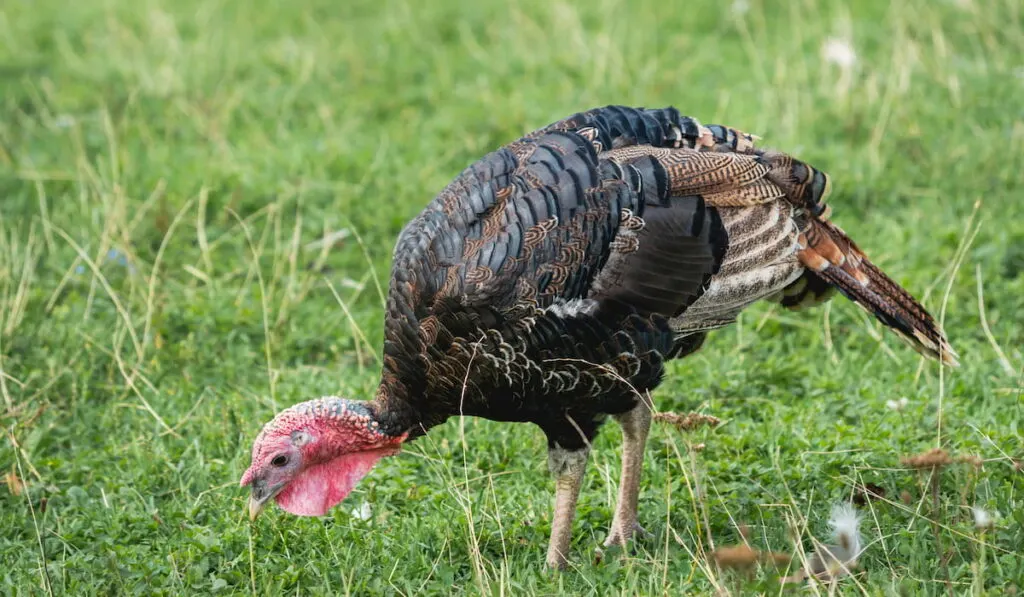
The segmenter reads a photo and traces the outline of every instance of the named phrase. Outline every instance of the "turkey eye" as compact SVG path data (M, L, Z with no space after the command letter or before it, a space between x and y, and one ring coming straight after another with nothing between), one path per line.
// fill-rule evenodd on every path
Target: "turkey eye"
M287 464L288 460L287 456L283 455L277 455L271 462L272 466L281 467Z

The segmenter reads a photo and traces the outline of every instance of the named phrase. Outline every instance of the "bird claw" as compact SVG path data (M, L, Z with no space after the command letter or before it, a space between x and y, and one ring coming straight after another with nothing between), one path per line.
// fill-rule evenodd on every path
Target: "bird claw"
M627 547L632 539L637 538L644 540L652 538L653 534L644 529L639 523L635 522L627 527L628 530L621 528L628 525L621 525L613 524L611 532L604 542L602 547L595 548L594 559L594 564L600 564L605 556L605 549L615 547Z
M627 546L631 540L635 538L644 539L649 539L653 537L652 533L646 530L637 522L634 522L630 525L613 524L610 532L604 543L604 547L618 546L623 547Z

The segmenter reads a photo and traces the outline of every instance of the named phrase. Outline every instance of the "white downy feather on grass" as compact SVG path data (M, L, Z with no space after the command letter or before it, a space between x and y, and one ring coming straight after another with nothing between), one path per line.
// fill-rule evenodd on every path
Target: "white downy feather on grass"
M971 508L976 529L984 531L994 527L995 517L999 513L992 513L982 508L976 506Z
M791 576L780 579L784 584L802 581L810 577L828 581L837 579L849 573L856 565L856 561L863 548L859 530L860 515L851 503L839 503L832 506L829 521L829 525L832 531L832 544L819 544L816 550L807 561L806 567Z
M850 554L850 559L854 559L861 553L861 540L859 532L860 516L852 504L846 502L833 505L830 516L829 524L833 532L833 539L836 543Z

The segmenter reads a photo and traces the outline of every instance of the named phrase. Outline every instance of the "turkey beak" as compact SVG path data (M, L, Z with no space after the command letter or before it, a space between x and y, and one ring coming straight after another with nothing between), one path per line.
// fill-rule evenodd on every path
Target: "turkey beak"
M250 520L253 521L257 518L265 506L266 501L261 501L252 496L251 495L248 504L248 509Z
M253 482L251 488L251 493L248 505L248 509L250 520L255 520L265 507L270 498L274 496L283 486L269 487L264 480L258 479Z

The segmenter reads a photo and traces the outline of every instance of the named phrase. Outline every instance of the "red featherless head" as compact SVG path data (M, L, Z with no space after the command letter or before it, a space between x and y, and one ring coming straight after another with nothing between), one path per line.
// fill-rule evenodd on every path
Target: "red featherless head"
M344 499L380 458L397 453L406 435L394 437L382 433L371 409L366 403L334 397L324 397L295 405L281 412L265 426L253 444L251 465L241 478L241 486L252 486L248 510L254 519L272 497L285 510L296 515L319 516Z

